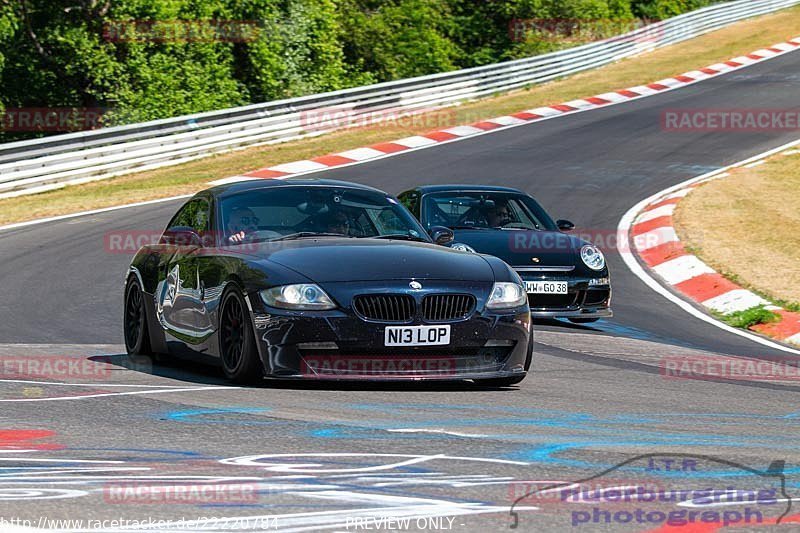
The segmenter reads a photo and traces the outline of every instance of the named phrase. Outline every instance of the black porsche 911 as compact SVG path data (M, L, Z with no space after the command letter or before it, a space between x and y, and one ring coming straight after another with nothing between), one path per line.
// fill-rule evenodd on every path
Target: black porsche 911
M490 254L503 259L517 271L525 282L532 316L566 318L575 323L588 323L613 315L610 305L611 291L609 272L602 251L592 244L564 233L575 228L567 219L554 222L534 198L519 190L504 187L459 185L437 185L419 187L399 194L398 198L426 228L445 226L455 231L455 237L451 246L459 250Z
M379 190L347 182L307 179L251 181L213 188L197 194L178 210L157 245L144 246L134 257L125 283L124 339L130 356L173 353L201 356L218 360L230 380L248 383L265 377L286 379L471 380L493 387L520 383L531 365L532 350L530 318L524 286L519 276L499 258L462 252L445 246L454 238L451 229L432 226L428 233L396 199Z

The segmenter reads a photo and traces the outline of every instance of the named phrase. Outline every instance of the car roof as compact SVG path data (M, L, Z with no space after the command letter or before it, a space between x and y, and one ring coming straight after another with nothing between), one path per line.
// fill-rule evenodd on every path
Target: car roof
M231 183L229 184L219 185L203 191L197 194L210 194L217 197L221 197L248 191L267 189L275 187L306 187L310 186L327 187L338 187L351 188L383 194L388 194L383 191L369 186L357 183L339 180L308 178L291 178L283 180L269 179L265 178Z
M427 185L415 187L422 195L426 194L440 192L472 191L489 192L495 192L516 193L525 195L526 193L518 189L499 186L465 184L446 184L442 185Z

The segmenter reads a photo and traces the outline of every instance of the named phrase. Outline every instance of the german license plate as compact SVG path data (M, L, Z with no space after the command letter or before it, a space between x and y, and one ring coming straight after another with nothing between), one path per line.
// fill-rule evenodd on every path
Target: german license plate
M568 282L536 281L525 281L526 288L526 292L530 294L568 294Z
M450 325L439 325L437 326L387 326L385 329L385 346L425 346L450 345Z

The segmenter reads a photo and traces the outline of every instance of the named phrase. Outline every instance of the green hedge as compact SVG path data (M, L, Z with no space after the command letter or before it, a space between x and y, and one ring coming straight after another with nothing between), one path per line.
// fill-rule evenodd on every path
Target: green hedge
M0 2L0 107L98 107L108 109L107 123L127 123L199 112L474 66L540 53L629 28L639 19L661 19L711 3L706 0L17 0ZM244 21L239 30L222 39L197 36L212 21ZM534 22L515 40L509 30L512 19ZM131 33L133 21L155 21L156 26ZM186 28L195 31L193 38L167 38ZM561 21L559 31L549 31L547 21ZM174 21L200 21L181 26Z

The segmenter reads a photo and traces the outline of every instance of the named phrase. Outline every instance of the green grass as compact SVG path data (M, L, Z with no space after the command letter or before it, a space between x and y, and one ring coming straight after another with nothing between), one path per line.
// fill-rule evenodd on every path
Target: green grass
M728 314L714 313L718 318L730 326L743 329L747 329L753 326L760 324L774 323L781 319L780 315L772 311L765 309L763 305L758 306Z

